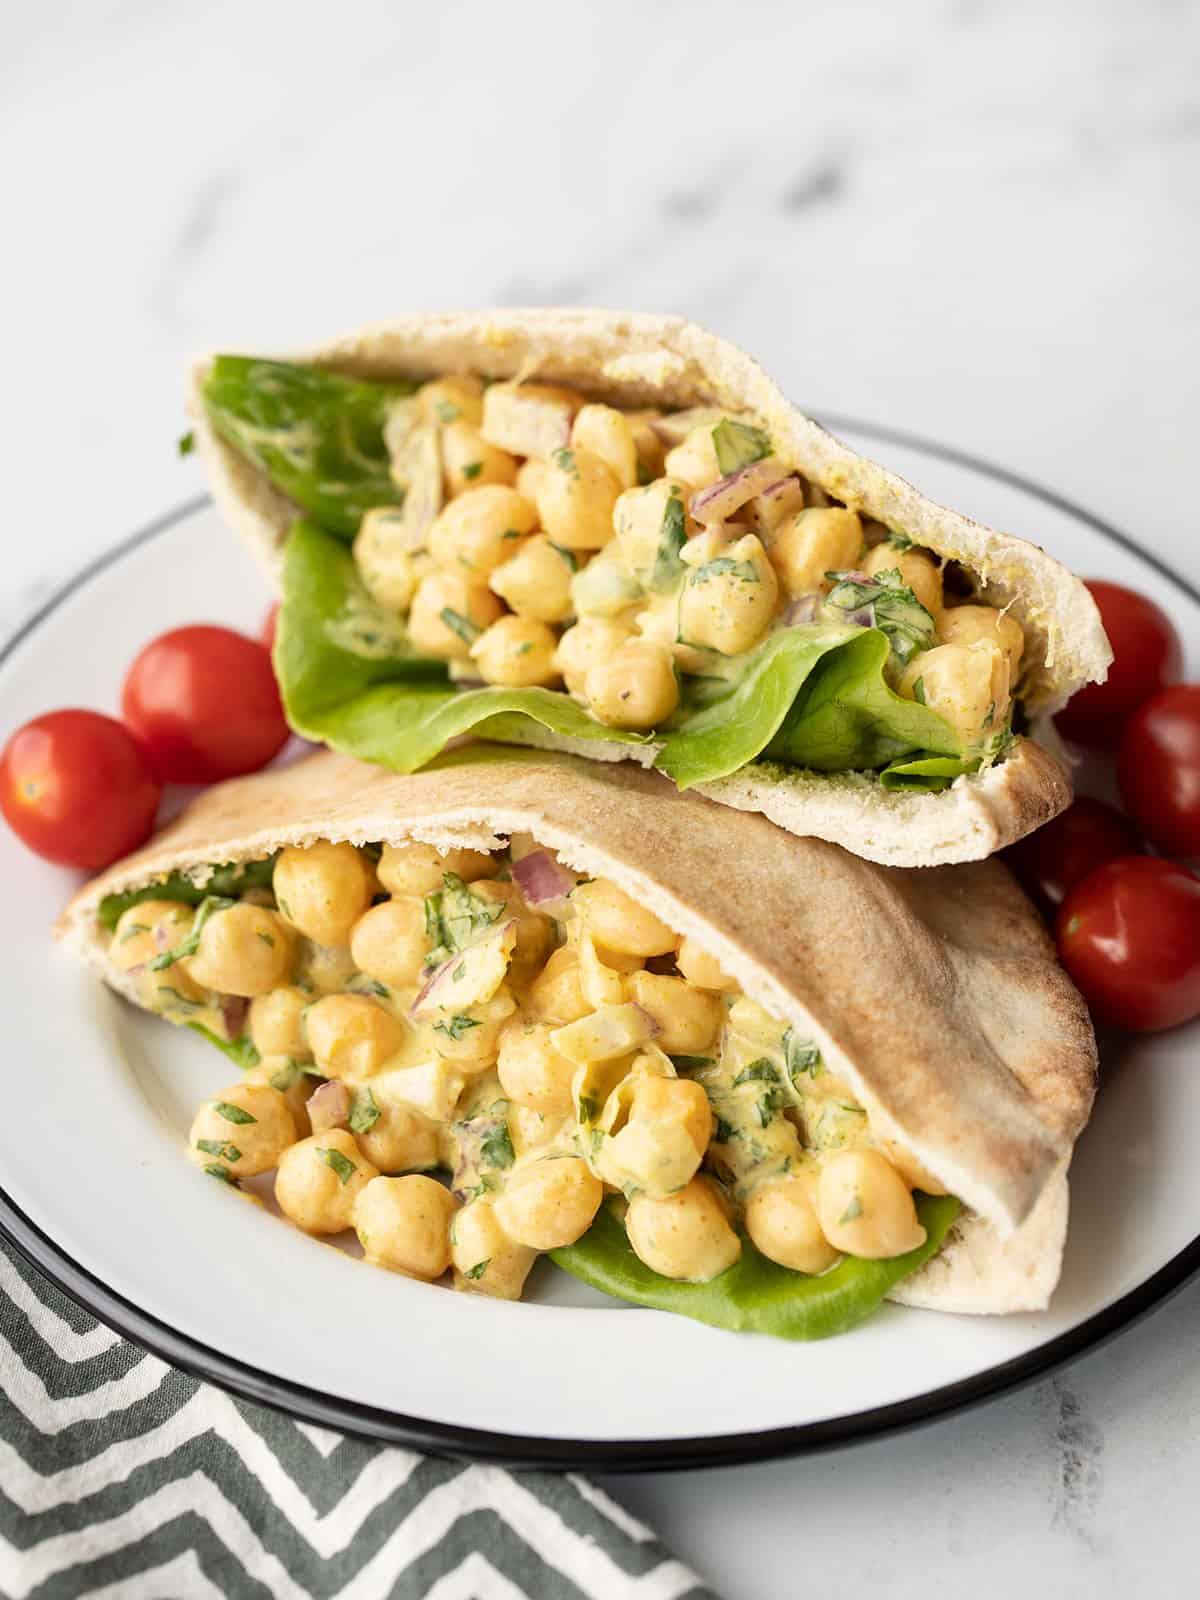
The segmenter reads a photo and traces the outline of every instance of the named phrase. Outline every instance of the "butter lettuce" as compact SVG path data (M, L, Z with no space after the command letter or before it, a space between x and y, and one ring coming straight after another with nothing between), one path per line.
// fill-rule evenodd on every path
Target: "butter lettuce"
M607 1205L602 1207L588 1232L575 1244L549 1252L556 1264L596 1289L639 1305L674 1312L719 1328L760 1333L791 1340L817 1340L847 1331L875 1311L895 1284L918 1269L939 1250L961 1207L956 1199L918 1194L915 1198L918 1216L928 1235L924 1244L904 1255L879 1261L845 1256L825 1274L810 1277L779 1266L758 1252L748 1238L742 1240L742 1255L736 1263L708 1283L691 1283L665 1278L646 1266L634 1253L621 1222Z
M543 688L455 688L444 664L415 652L399 619L375 604L361 580L346 542L306 519L295 523L286 545L283 590L274 659L289 722L299 734L360 758L407 773L428 764L455 737L467 733L513 742L528 741L531 722L561 736L631 746L645 745L647 736L604 726L564 693ZM654 764L683 787L716 780L763 756L784 764L833 772L890 769L889 787L941 789L964 769L958 735L932 710L896 695L884 678L890 642L880 629L808 623L771 633L729 683L696 682L671 724L653 736L661 746Z

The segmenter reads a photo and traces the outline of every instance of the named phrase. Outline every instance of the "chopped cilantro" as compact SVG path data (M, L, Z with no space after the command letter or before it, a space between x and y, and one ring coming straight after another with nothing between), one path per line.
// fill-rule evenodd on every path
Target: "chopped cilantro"
M820 1050L812 1041L798 1038L790 1026L783 1036L784 1057L789 1076L794 1080L801 1074L805 1074L814 1080L822 1070L823 1064Z
M263 930L256 930L256 935L259 939L273 949L275 945L275 939L271 934Z
M345 1185L354 1175L358 1169L343 1153L335 1148L317 1147L316 1154L336 1175L341 1186Z
M515 1154L506 1122L501 1122L480 1141L480 1162L495 1168L506 1168L512 1165L515 1159Z
M912 549L914 541L909 536L890 530L886 541L889 546L900 552L905 552Z
M714 1065L713 1058L703 1056L683 1055L673 1055L669 1058L678 1071L684 1073L702 1070Z
M355 1091L352 1098L348 1122L349 1130L356 1134L367 1134L380 1119L381 1112L370 1088L366 1087Z
M916 679L913 685L913 697L916 702L922 705L928 705L923 676Z
M780 1075L776 1066L766 1058L760 1058L741 1070L733 1080L733 1087L738 1087L746 1083L757 1081L777 1084L780 1080Z
M240 1107L227 1102L218 1100L213 1102L213 1109L225 1120L236 1125L245 1125L257 1123L258 1119L250 1113Z
M203 1171L209 1176L236 1187L236 1180L227 1168L222 1164L214 1162L204 1166Z
M653 564L645 578L647 587L656 592L668 591L676 585L683 570L680 554L686 542L686 521L682 496L672 492L666 503L660 528L659 542Z
M575 479L579 479L580 475L574 454L570 449L560 448L552 452L551 458L557 468Z
M717 1143L728 1143L735 1137L736 1131L733 1125L725 1119L718 1116L714 1138Z
M549 540L551 546L567 565L571 572L576 572L578 568L578 560L574 552Z
M580 1095L578 1099L577 1115L579 1123L594 1122L599 1110L598 1103L591 1097Z
M479 476L483 469L483 462L472 462L463 466L462 471L463 477L468 480L473 480Z
M439 613L440 619L447 628L468 645L473 644L482 631L466 617L447 605Z
M202 931L207 922L214 913L227 909L235 903L232 898L212 896L202 901L194 917L189 935L176 947L159 955L151 961L150 968L153 972L167 969L178 961L195 954L199 946Z
M458 405L450 401L438 401L435 408L439 419L444 424L452 423L460 417L461 411Z
M195 436L193 431L189 430L180 436L177 441L177 452L180 457L186 457L194 451L195 445Z
M689 581L692 586L698 586L708 582L714 576L728 574L741 581L757 583L761 581L758 571L752 562L737 560L731 557L716 557L693 571Z
M463 1276L467 1279L472 1280L478 1280L482 1277L490 1263L490 1258L485 1258L464 1272Z
M432 1031L436 1033L440 1033L456 1042L460 1041L468 1030L480 1025L480 1021L465 1014L456 1014L447 1023L444 1019L434 1023Z
M236 1145L227 1141L202 1139L197 1141L196 1148L202 1152L234 1163L241 1158L241 1151Z

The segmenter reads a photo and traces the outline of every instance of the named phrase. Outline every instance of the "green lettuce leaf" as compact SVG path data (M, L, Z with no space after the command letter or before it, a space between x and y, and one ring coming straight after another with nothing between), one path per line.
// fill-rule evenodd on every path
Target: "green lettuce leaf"
M457 690L450 682L444 663L420 655L411 648L401 623L371 599L345 546L308 521L295 523L286 548L283 593L274 659L289 723L298 733L363 759L409 773L427 764L456 736L469 732L500 739L519 734L527 718L561 735L629 744L645 743L644 737L601 725L567 695L544 688Z
M242 1035L232 1040L225 1040L199 1023L188 1023L187 1026L206 1040L242 1069L250 1069L260 1064L261 1055L248 1036Z
M150 900L162 899L198 906L208 897L235 898L250 889L271 887L276 855L263 860L240 863L228 863L209 868L198 868L195 876L209 872L202 884L192 880L193 876L176 872L140 888L106 896L101 901L97 913L100 923L111 931L128 907Z
M363 513L375 506L401 503L405 493L392 480L383 430L395 400L413 393L414 384L362 382L306 367L236 355L218 355L203 386L204 405L215 431L241 454L262 469L274 485L325 528L349 541L356 535Z
M891 763L880 772L879 777L882 788L891 791L907 790L926 792L937 792L950 786L959 776L979 770L981 763L978 757L973 758L920 754Z
M286 547L281 610L274 658L289 722L299 734L398 771L415 771L439 755L449 741L464 733L515 743L528 742L530 720L559 735L633 746L646 743L646 736L603 726L565 693L542 688L456 690L443 664L414 651L401 621L373 602L344 543L305 519L295 524ZM883 678L890 646L883 632L846 625L809 625L778 630L750 655L735 680L685 705L664 733L656 765L682 787L723 777L763 755L785 764L828 771L869 770L910 756L959 756L959 737L933 711L896 695Z
M847 1331L871 1315L898 1282L918 1269L939 1250L961 1206L955 1198L920 1195L913 1197L928 1239L917 1250L883 1261L846 1257L819 1277L799 1274L769 1260L744 1238L740 1260L707 1284L687 1283L662 1277L640 1261L629 1244L623 1225L608 1205L602 1207L588 1232L575 1244L549 1252L556 1264L603 1293L644 1306L677 1313L715 1327L794 1340L822 1339Z

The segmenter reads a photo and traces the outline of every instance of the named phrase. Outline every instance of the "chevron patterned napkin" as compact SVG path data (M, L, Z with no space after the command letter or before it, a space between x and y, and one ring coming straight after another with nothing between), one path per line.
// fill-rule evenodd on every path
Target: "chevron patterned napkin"
M352 1439L237 1400L166 1365L96 1322L0 1242L0 1592L9 1600L62 1600L82 1596L112 1600L310 1600L331 1595L363 1600L714 1600L709 1590L645 1529L585 1478L456 1463Z

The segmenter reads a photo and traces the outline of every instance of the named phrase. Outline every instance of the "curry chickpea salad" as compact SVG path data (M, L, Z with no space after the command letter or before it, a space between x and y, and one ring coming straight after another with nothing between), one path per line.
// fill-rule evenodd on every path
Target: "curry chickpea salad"
M298 730L401 771L416 770L462 731L521 738L521 725L609 748L653 743L655 765L683 787L722 778L759 759L823 772L876 774L883 790L939 791L1006 758L1021 723L1026 637L1020 621L990 600L969 570L835 498L792 462L768 431L732 410L618 407L562 384L451 373L420 384L372 382L310 367L237 356L218 356L202 384L204 415L215 436L263 473L299 512L286 543L277 667L290 720Z
M189 1134L189 1156L210 1178L232 1186L274 1170L274 1198L285 1217L313 1236L356 1232L368 1262L420 1280L448 1279L456 1290L516 1300L540 1252L615 1293L738 1326L755 1304L767 1330L812 1337L853 1323L938 1249L959 1208L908 1150L874 1130L868 1111L824 1063L819 1048L742 994L707 951L607 879L582 877L528 836L513 835L500 851L320 842L107 897L98 908L110 963L134 983L139 1002L172 1022L201 1030L243 1066L243 1076L201 1104ZM776 1328L768 1309L781 1295L790 1305ZM711 1297L691 1308L681 1289Z

